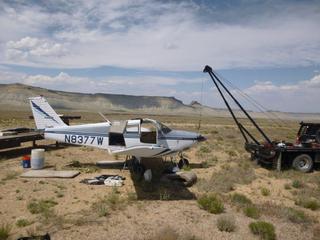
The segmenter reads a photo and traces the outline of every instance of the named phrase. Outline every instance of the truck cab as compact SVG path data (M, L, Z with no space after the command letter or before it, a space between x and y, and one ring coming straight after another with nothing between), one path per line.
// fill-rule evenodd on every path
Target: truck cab
M299 144L309 144L316 143L320 144L320 123L309 123L301 122L300 124L300 128L297 135L296 143Z

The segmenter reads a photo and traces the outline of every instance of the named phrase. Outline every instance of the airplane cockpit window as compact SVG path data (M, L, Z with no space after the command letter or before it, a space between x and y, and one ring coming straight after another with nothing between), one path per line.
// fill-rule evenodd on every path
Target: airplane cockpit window
M144 143L156 144L157 142L157 127L155 123L150 121L144 121L146 120L142 121L141 126L140 141Z
M166 134L172 131L170 128L161 123L158 123L160 127L160 130L165 134Z

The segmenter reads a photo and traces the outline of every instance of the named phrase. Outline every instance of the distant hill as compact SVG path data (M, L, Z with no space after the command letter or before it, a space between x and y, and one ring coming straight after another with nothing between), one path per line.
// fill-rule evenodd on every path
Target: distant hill
M139 96L116 94L109 94L99 93L93 94L70 92L59 91L19 84L0 84L0 110L26 110L30 109L28 99L29 97L42 95L45 96L53 108L60 110L85 111L94 112L134 112L154 114L165 114L180 115L184 114L189 115L199 115L200 111L202 115L222 117L229 117L230 113L225 109L213 108L202 105L196 101L192 101L190 105L186 105L181 101L173 97L151 96ZM283 119L294 119L299 120L316 119L320 119L320 114L291 113L277 112L269 112L269 115L277 116ZM250 112L254 117L265 118L264 114L257 112ZM239 114L237 110L235 114Z
M91 94L59 91L25 85L23 84L0 84L0 108L5 109L10 108L25 109L29 108L28 97L43 95L54 108L66 110L82 110L95 112L104 111L124 111L128 112L137 111L151 111L160 112L165 111L169 112L172 110L182 112L191 112L195 109L190 106L183 104L183 102L173 97L147 96L137 96L117 94L103 94L101 93Z

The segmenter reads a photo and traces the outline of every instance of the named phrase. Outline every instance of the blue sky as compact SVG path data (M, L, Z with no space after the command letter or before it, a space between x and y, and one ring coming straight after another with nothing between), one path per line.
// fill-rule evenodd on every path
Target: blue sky
M319 29L320 15L320 1L275 1L271 0L213 1L164 1L142 0L130 1L126 0L104 1L55 1L46 0L42 1L0 1L0 29L3 34L0 35L0 83L11 83L16 82L60 90L94 93L98 92L143 95L173 96L188 103L194 100L201 100L203 104L216 107L224 107L212 84L202 70L206 64L211 65L218 73L269 109L294 112L320 112L320 33Z

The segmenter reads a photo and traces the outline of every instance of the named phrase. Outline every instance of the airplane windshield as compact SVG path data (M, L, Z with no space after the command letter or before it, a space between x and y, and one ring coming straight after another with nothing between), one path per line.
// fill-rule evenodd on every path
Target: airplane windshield
M166 134L170 132L172 130L170 128L161 123L158 123L162 132Z

